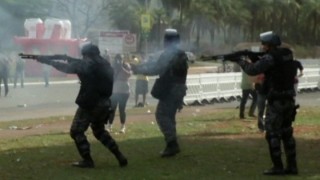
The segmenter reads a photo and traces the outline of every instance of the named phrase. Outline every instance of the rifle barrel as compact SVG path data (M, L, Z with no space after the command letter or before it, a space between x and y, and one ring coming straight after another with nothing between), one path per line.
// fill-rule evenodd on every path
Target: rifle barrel
M24 59L36 59L40 56L39 55L35 55L27 54L20 53L19 56Z

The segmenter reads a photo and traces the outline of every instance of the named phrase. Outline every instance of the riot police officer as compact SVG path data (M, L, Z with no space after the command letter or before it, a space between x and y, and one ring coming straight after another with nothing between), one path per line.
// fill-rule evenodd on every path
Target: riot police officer
M110 103L109 99L112 93L113 81L113 70L109 62L105 60L100 56L100 52L97 46L90 44L83 45L82 52L83 60L73 58L66 56L52 56L51 58L41 57L37 59L40 62L50 65L63 72L73 74L77 74L81 83L80 90L76 99L76 104L79 106L74 117L70 130L70 134L75 143L82 160L71 165L82 168L94 168L94 162L90 153L90 145L85 134L85 132L88 128L90 126L96 139L97 139L114 154L118 161L121 167L127 165L127 160L120 151L115 141L105 129L104 122L109 115ZM67 63L51 60L53 59L66 59Z
M245 72L250 75L257 75L261 73L265 73L265 80L263 85L267 90L267 100L268 102L265 123L266 135L265 137L268 143L271 159L274 166L270 169L264 171L264 175L269 175L298 174L296 158L296 144L293 135L293 129L292 124L295 118L296 111L294 98L295 94L294 87L295 74L296 69L294 68L293 55L291 50L286 48L280 48L281 40L279 36L271 31L260 34L260 36L263 50L267 53L262 56L260 60L251 64L242 60L238 61L238 63ZM283 143L288 167L284 168L281 158L281 141Z
M159 100L156 110L155 117L160 129L164 136L166 143L166 147L161 153L161 157L168 157L173 156L180 152L180 148L177 139L176 124L176 120L175 118L177 110L181 110L183 103L183 98L186 94L186 81L187 73L188 69L187 56L185 52L178 48L178 45L180 41L180 36L176 29L166 29L164 37L164 45L165 49L164 51L157 60L138 65L132 64L132 69L135 74L154 75L159 75L159 79L156 79L155 83L151 91L152 96Z

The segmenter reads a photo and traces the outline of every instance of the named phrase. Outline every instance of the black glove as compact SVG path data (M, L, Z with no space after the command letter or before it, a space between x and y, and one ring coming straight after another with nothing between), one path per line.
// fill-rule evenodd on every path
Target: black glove
M249 64L249 62L243 59L239 59L241 60L237 61L237 63L240 67L244 67L248 62Z
M137 65L135 64L130 64L132 72L135 74L137 74Z
M178 113L179 111L180 113L183 108L183 102L181 102L178 106L177 111L178 109Z

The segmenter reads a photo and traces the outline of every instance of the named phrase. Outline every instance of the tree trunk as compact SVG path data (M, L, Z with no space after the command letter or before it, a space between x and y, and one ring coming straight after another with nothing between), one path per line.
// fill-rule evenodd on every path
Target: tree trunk
M196 40L196 44L197 52L199 50L200 44L200 32L201 30L199 26L197 28Z

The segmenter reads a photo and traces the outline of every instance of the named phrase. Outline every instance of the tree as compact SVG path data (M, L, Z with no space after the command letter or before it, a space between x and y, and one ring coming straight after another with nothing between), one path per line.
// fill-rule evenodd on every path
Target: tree
M151 11L153 22L154 22L151 29L151 40L155 40L157 45L156 44L157 48L161 48L160 47L162 41L163 33L165 28L170 22L169 18L166 14L166 12L164 8L159 8L161 9L155 9Z
M302 14L302 18L300 22L301 24L302 22L302 27L304 32L303 34L304 36L302 37L304 41L304 43L316 45L319 45L320 43L320 37L319 39L320 33L320 29L319 25L320 17L320 2L316 0L305 0L307 1L303 1ZM308 34L310 36L305 36Z
M162 0L162 2L164 6L165 9L167 9L167 15L172 18L174 10L177 10L179 13L177 27L178 31L180 32L183 30L184 18L188 13L191 6L192 0Z
M105 11L109 9L111 3L107 0L89 0L91 1L85 0L52 0L55 6L53 8L51 12L51 15L55 17L64 19L68 19L71 21L73 28L72 30L75 37L84 37L86 36L89 29L99 21Z
M129 0L125 0L119 1L115 0L111 3L110 7L111 7L107 14L112 22L113 26L118 29L123 30L128 30L132 33L138 34L137 35L137 39L140 39L138 46L138 47L139 52L142 48L142 42L146 41L146 38L142 36L142 31L140 23L141 15L145 13L146 13L146 11L145 4L140 3L136 1Z
M4 26L1 26L0 31L0 36L3 46L13 46L12 42L13 36L23 36L25 31L24 30L24 23L25 19L30 18L41 18L46 17L49 13L52 5L49 1L35 0L0 0L0 23Z
M140 33L140 20L141 14L145 13L145 8L138 3L134 1L127 0L123 0L121 1L116 1L112 2L110 6L111 6L110 10L108 11L108 15L110 18L114 26L122 30L128 30L133 33Z
M0 3L0 7L1 7L8 12L13 16L19 19L23 19L33 17L38 17L42 18L48 15L50 12L52 5L53 4L49 1L37 0L22 0L24 1L18 0L1 0Z

